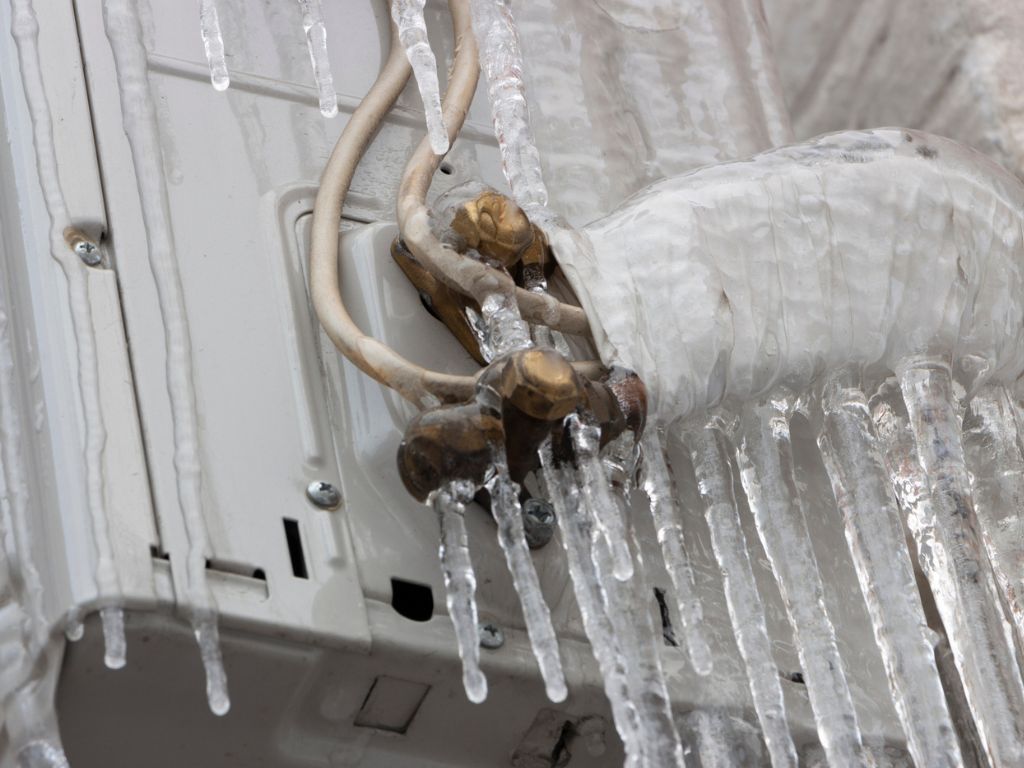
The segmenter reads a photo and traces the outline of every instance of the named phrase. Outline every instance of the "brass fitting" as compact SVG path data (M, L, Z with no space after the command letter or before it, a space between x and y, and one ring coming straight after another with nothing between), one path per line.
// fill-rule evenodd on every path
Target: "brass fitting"
M555 421L563 419L579 405L583 397L583 384L580 377L569 363L556 350L533 348L513 354L504 364L499 383L500 392L504 400L518 410L532 418L545 421Z
M523 211L510 199L493 190L485 190L475 198L458 207L450 226L465 242L467 246L509 268L516 264L536 239L533 226Z
M412 420L399 447L397 458L399 473L404 485L413 497L422 502L433 492L452 480L463 479L482 485L493 462L495 446L504 443L504 433L501 421L497 417L483 413L476 403L465 405L447 406L423 413Z

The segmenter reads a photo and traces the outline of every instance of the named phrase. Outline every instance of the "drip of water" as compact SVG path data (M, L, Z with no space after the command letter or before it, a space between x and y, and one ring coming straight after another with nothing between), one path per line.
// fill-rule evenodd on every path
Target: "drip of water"
M210 69L210 77L213 88L218 91L227 90L230 84L230 77L225 57L225 49L215 0L200 0L200 21L201 35L205 53Z
M825 606L822 580L812 547L794 474L789 425L793 402L788 393L778 393L772 397L745 405L740 418L736 455L742 481L762 543L776 577L794 633L820 740L828 756L829 764L837 768L853 768L864 763L861 735L832 625Z
M605 610L591 551L593 521L583 513L579 491L572 472L563 467L557 466L553 457L551 443L549 439L540 449L542 472L549 499L554 507L574 591L583 621L584 629L603 678L605 694L609 701L614 722L624 746L627 767L637 767L641 758L641 744L636 707L630 696L626 682L624 661Z
M917 589L911 560L864 393L850 384L852 377L839 373L827 380L821 403L823 414L819 445L844 522L847 540L889 681L893 699L912 755L919 766L954 767L963 763L936 665L932 644L925 632L926 620Z
M693 573L685 546L683 531L673 493L672 479L663 454L662 443L654 424L648 424L642 438L644 455L642 485L650 503L650 508L665 565L672 583L693 669L700 675L711 674L713 664L711 652L703 632L703 610L696 592Z
M548 698L554 702L564 701L568 693L559 653L558 643L548 607L544 600L526 540L519 497L519 486L510 479L504 456L498 456L495 462L495 473L488 486L491 496L493 514L498 526L498 539L506 558L516 592L519 596L529 639L544 681Z
M317 91L320 111L323 116L329 118L336 116L338 111L337 100L327 49L327 36L322 11L321 0L298 0L302 15L302 26L305 34Z
M487 682L479 666L479 644L478 613L475 599L476 579L470 556L465 520L466 506L473 498L475 490L471 482L454 481L432 494L429 501L438 516L441 536L439 552L444 578L448 611L453 624L459 653L463 666L463 682L468 699L475 703L482 703L487 698Z
M391 5L392 18L398 27L400 39L412 68L424 107L428 135L433 153L443 155L449 150L449 139L442 112L436 60L429 43L424 15L425 0L392 0Z
M914 535L924 537L918 548L964 684L964 688L988 756L994 765L1024 765L1024 687L1015 654L1010 626L1002 614L997 588L987 566L981 543L972 523L975 518L963 448L953 382L948 366L940 361L912 361L898 375L918 458L927 480L928 506L919 505L917 512L927 516Z
M588 514L593 517L597 530L603 538L611 559L611 571L618 580L624 581L630 579L633 574L633 562L626 533L626 525L621 512L614 500L599 455L600 429L595 425L586 423L576 413L566 417L581 478L580 485Z
M1024 517L1019 513L1024 505L1024 460L1018 440L1018 425L1013 405L1008 392L1002 386L990 386L975 394L969 403L963 438L966 457L971 473L976 519L990 563L1016 631L1018 644L1024 647Z
M502 158L504 172L516 202L526 210L547 205L548 193L543 180L539 154L532 133L523 77L523 63L518 33L508 0L470 0L472 23L479 50L481 68L485 76L495 132Z
M110 669L122 669L126 664L126 648L124 614L120 608L102 608L100 613L105 643L105 650L104 663Z
M709 528L713 553L722 573L728 610L736 641L747 672L749 687L773 768L797 768L797 754L789 729L779 672L772 655L771 641L767 631L764 609L756 584L735 500L733 476L727 443L720 420L712 419L706 429L698 429L686 437L700 492L705 505L705 518Z

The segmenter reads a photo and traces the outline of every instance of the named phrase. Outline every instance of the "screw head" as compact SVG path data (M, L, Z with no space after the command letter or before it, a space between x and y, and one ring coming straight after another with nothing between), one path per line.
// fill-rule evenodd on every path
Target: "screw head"
M546 500L531 497L523 503L522 512L525 536L528 546L532 549L537 549L546 545L551 539L554 533L556 518L552 505Z
M322 509L330 510L335 509L341 504L341 494L337 487L330 483L325 481L313 481L307 486L306 493L307 497L313 504Z
M97 245L91 241L85 240L79 240L74 246L74 251L84 263L90 266L95 266L101 263L101 254Z
M502 630L496 625L492 623L482 623L478 625L480 643L481 647L493 650L500 648L504 645L505 639Z

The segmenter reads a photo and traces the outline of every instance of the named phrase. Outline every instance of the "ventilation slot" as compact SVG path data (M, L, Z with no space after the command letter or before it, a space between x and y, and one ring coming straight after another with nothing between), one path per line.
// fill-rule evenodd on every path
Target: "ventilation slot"
M303 547L298 523L295 519L284 518L283 521L288 550L293 574L296 578L309 579L308 571Z
M391 578L392 594L391 604L394 610L402 616L413 621L422 622L429 621L433 614L434 602L431 588L426 585L411 582L396 578Z

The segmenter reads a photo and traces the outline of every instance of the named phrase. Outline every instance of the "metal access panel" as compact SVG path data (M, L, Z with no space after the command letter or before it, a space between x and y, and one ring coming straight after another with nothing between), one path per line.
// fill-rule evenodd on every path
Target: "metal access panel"
M118 672L103 668L101 634L90 622L84 640L68 646L57 693L65 746L74 768L116 765L210 768L222 766L620 766L623 758L581 625L558 540L534 556L560 639L571 697L559 706L546 701L491 519L478 509L468 516L481 615L501 628L507 642L482 658L491 693L482 706L465 700L437 559L437 526L432 512L407 496L396 473L395 453L411 408L343 360L320 331L308 303L305 274L309 226L318 177L340 131L384 59L389 20L385 3L368 0L323 3L340 114L329 121L319 114L298 3L232 0L218 2L233 84L223 94L211 88L195 8L140 0L149 54L149 80L159 107L163 162L194 355L206 520L212 548L208 571L220 613L233 710L221 719L206 710L199 656L187 627L179 584L187 541L177 502L161 320L145 255L146 239L100 0L37 0L49 93L69 196L98 223L108 264L98 275L94 311L110 342L102 373L111 411L119 414L109 483L123 495L113 507L119 570L128 593L128 665ZM358 171L346 208L340 262L344 296L359 326L416 362L453 373L474 370L470 358L428 313L389 255L395 192L405 160L424 133L418 95L412 85L387 120ZM826 593L868 743L898 745L901 736L834 504L809 433L796 426L795 437L817 514L809 521L822 570L829 576ZM681 451L676 451L691 549L717 665L714 677L701 680L689 667L684 649L671 644L672 611L666 619L665 663L680 721L696 708L709 708L746 722L755 722L696 491ZM813 722L778 591L747 514L745 521L798 745L815 742ZM440 169L432 195L472 178L503 186L484 93L480 90L463 134ZM59 610L92 604L87 583L91 556L80 518L68 512L53 530L78 575L63 577ZM653 585L668 585L642 498L633 509ZM9 131L27 142L16 73L7 60L2 79ZM453 53L445 4L429 2L428 17L435 50ZM308 501L305 488L313 481L328 481L342 490L340 507L325 511ZM79 72L77 99L65 98L68 66ZM59 278L30 264L23 269L36 281ZM26 188L33 180L28 175L7 185ZM38 310L44 298L32 293L29 309Z

